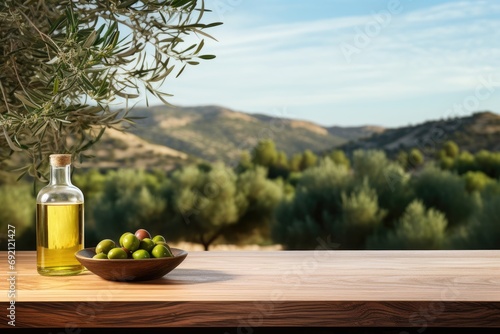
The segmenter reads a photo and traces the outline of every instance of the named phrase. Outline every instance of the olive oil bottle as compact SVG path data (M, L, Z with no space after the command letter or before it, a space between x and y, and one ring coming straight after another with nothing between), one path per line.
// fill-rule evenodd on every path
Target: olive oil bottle
M71 154L51 154L50 159L50 179L49 184L42 188L37 195L36 226L37 250L37 270L39 274L47 276L77 275L85 269L78 261L75 256L76 252L84 248L84 196L80 189L72 184L70 171L71 165Z

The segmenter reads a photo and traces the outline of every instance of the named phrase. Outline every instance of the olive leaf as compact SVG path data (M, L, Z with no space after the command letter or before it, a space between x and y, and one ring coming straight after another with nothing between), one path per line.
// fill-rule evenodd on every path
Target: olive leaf
M48 156L53 153L72 153L75 159L86 157L84 152L97 143L107 128L126 129L126 124L133 124L135 118L127 116L129 101L145 98L147 103L151 95L167 104L171 94L163 90L162 86L170 76L179 77L188 65L198 65L201 60L210 60L216 56L200 54L205 44L205 39L199 39L199 35L214 40L205 30L223 24L219 22L202 23L203 16L208 11L203 0L99 0L37 0L5 0L0 3L0 161L10 161L12 167L25 174L46 181L48 169ZM124 99L126 107L113 111L111 106L117 103L117 99Z

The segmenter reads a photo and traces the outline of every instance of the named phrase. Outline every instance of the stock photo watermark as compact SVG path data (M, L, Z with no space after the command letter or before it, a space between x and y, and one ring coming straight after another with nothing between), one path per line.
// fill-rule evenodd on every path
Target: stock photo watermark
M494 74L480 76L477 81L478 82L472 93L464 97L461 102L453 104L446 112L446 117L450 118L455 117L456 121L447 126L436 123L425 133L430 133L430 135L417 142L415 146L421 150L425 156L431 155L439 145L443 143L449 135L459 127L464 120L458 117L466 116L480 107L481 103L491 98L496 91L497 88L500 87L500 80L494 76ZM412 166L416 165L411 161L409 161Z
M224 20L225 16L226 15L233 12L234 10L244 2L244 0L215 0L212 5L214 9L213 11L215 12L220 20Z
M446 288L441 291L440 296L440 301L435 301L430 303L425 307L420 308L418 312L415 312L411 314L408 320L409 325L415 328L415 333L421 334L425 332L427 328L431 327L432 323L436 321L440 315L442 315L446 310L446 306L445 302L451 302L456 301L461 294L457 287L455 282L446 284ZM406 331L401 331L400 334L411 334L410 332Z
M241 152L250 150L256 146L260 141L265 140L272 140L276 139L279 134L285 131L285 119L289 119L293 116L288 112L286 107L281 107L283 108L278 108L273 111L273 116L269 122L266 122L266 126L262 127L255 136L247 138L243 141L241 141L237 147L237 151ZM235 159L230 160L232 161L225 161L225 164L230 168L234 168L238 165L239 161Z
M15 327L16 325L16 292L16 279L17 275L16 266L16 251L15 240L16 230L15 226L8 224L7 229L7 262L8 266L7 275L8 286L9 286L8 292L9 306L7 307L7 311L8 325Z
M110 284L108 289L102 290L96 295L87 298L87 301L79 303L75 308L75 312L76 318L81 319L83 323L87 324L91 324L95 321L97 316L105 310L109 303L113 302L113 293L114 289L111 284ZM65 323L64 330L57 332L48 332L48 334L79 334L82 332L82 328L78 324L71 322Z
M478 82L474 89L474 92L470 94L463 98L461 102L453 104L452 108L447 110L447 114L450 118L454 116L456 117L465 115L479 108L481 103L491 98L492 95L496 92L496 88L500 87L500 79L496 73L491 73L488 75L483 75L478 78Z
M461 126L464 121L462 117L466 116L480 108L482 102L489 100L497 91L500 86L500 77L494 73L480 76L472 92L464 97L460 102L455 103L445 111L445 117L451 118L455 118L454 122L446 123L435 122L424 134L414 140L413 146L419 149L423 154L425 158L432 157L437 148L441 145ZM401 180L402 175L394 170L386 170L384 173L388 185L393 192L396 184ZM410 170L416 169L419 164L410 157L408 161Z
M286 291L293 291L299 289L308 277L315 274L320 262L328 261L334 254L328 251L339 249L340 244L332 242L330 235L325 239L319 237L315 240L319 243L310 257L295 265L291 268L287 268L283 273L281 277L282 288L274 289L270 294L268 301L264 301L254 302L255 310L243 318L239 318L239 324L236 330L236 334L252 334L255 328L262 326L265 318L269 318L273 316L276 306L280 304L286 300ZM228 331L223 334L231 334Z
M352 63L352 57L359 54L371 44L373 39L377 38L382 32L385 29L391 24L394 16L403 13L404 7L401 0L389 0L387 3L386 8L371 14L371 20L367 21L362 27L358 26L354 27L354 34L352 41L344 42L339 45L341 51L347 63ZM412 0L405 0L408 2Z
M198 215L211 200L213 200L219 196L230 178L228 177L233 169L240 163L237 159L225 159L223 171L215 176L214 180L205 184L202 190L194 189L191 198L191 203L188 207L188 210L183 210L177 205L177 210L181 213L183 220L186 225L190 225L190 217ZM286 119L290 118L290 114L286 107L278 108L273 111L273 116L258 132L255 136L247 138L239 143L236 151L241 152L249 150L256 146L259 141L268 139L272 140L276 138L281 132L286 130Z

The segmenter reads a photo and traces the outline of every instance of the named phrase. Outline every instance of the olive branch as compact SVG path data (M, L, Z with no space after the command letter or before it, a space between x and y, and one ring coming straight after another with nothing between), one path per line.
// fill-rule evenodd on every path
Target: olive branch
M207 23L202 22L205 13L209 12L203 0L170 0L166 1L142 0L106 0L98 1L82 0L78 1L64 0L5 0L0 5L0 162L9 161L21 178L27 174L43 182L48 180L48 156L53 153L72 153L74 160L88 158L85 152L100 139L107 128L114 128L122 131L134 123L135 118L129 115L131 103L145 96L147 106L149 94L167 104L171 95L161 89L169 77L182 75L187 65L198 65L200 61L214 59L214 55L202 53L206 38L216 40L203 30L223 24L219 22ZM125 107L112 108L120 104L120 100L125 101ZM191 37L198 38L194 43L187 41ZM122 36L124 31L131 31L126 36Z

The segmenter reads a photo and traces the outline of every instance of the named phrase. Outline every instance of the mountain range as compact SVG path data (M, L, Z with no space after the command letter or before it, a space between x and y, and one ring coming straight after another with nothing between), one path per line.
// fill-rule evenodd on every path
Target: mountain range
M439 150L444 142L448 140L454 141L463 150L475 153L483 149L494 151L500 151L500 115L489 111L481 111L468 116L426 121L424 123L389 129L377 134L346 143L340 146L345 152L350 153L357 149L380 149L385 151L388 155L393 156L402 150L408 150L412 148L418 148L425 154L431 154Z
M326 127L307 121L241 112L218 106L207 106L185 107L163 105L146 108L137 108L131 111L130 115L138 118L135 125L122 132L112 129L107 129L103 137L90 151L96 157L84 162L81 167L96 166L102 168L135 167L164 169L169 170L188 163L203 161L223 161L229 164L236 164L243 150L251 151L261 139L272 139L276 144L277 149L284 151L289 157L308 149L318 153L326 152L338 147L350 153L357 149L382 149L390 154L417 146L424 150L436 149L441 143L448 139L456 141L461 148L474 152L483 148L494 150L500 150L500 116L491 112L478 112L470 116L430 121L415 125L395 128L387 128L371 125L347 127L332 126Z
M384 131L382 127L370 126L346 127L324 127L311 122L257 114L250 114L216 106L179 107L162 105L148 108L136 108L128 115L137 118L134 125L123 132L108 128L101 139L88 153L96 157L83 163L82 167L98 166L103 168L132 167L172 169L183 164L196 161L223 161L229 164L237 163L243 150L251 151L261 139L272 139L276 144L277 149L284 151L288 156L302 152L307 149L314 151L327 150L340 145Z

